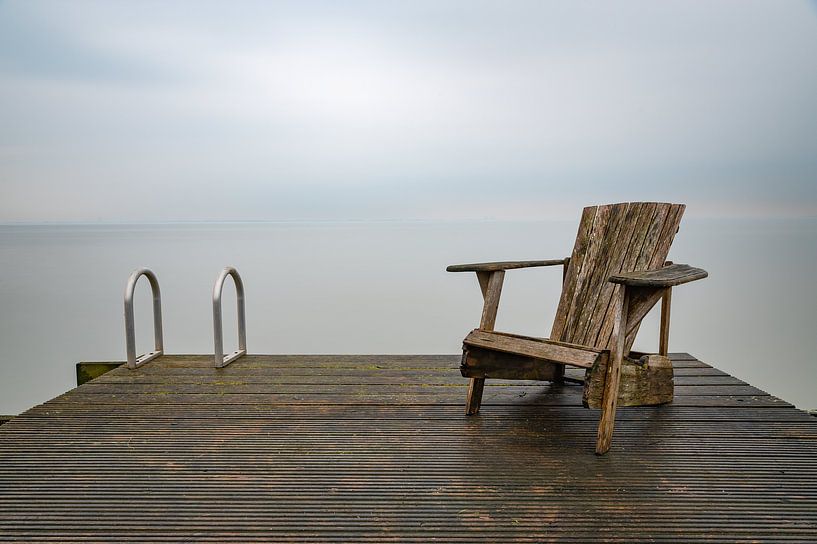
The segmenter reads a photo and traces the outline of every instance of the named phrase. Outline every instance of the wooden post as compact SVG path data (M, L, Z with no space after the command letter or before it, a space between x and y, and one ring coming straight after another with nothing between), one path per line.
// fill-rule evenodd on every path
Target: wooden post
M626 337L626 329L629 299L629 292L625 286L619 285L615 297L615 316L613 330L613 337L614 341L613 348L607 368L603 393L602 410L597 435L596 454L604 454L609 450L612 438L618 394L619 384Z
M662 299L661 309L659 344L659 354L666 357L668 354L668 346L670 322L671 303L672 287L665 289Z
M494 329L500 296L505 274L504 270L489 272L476 272L484 300L483 310L479 329L490 331ZM478 413L480 407L484 385L485 378L471 378L469 384L468 394L466 406L466 415L472 415Z

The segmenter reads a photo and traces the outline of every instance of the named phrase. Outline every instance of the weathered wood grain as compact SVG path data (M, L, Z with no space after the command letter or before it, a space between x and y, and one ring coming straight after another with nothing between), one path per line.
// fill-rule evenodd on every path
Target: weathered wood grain
M605 253L605 243L611 224L611 216L617 216L625 205L604 205L599 207L595 214L592 227L590 231L581 269L578 271L572 300L568 301L564 329L560 337L552 336L551 339L574 343L580 343L577 332L578 322L588 296L592 296L591 287L594 272L597 272L599 261ZM571 256L571 260L578 257L574 246L574 252Z
M566 364L589 369L599 358L602 352L601 350L541 339L512 334L475 329L468 334L463 342L466 346L470 346L513 354L517 354L564 365Z
M619 270L631 270L644 269L652 257L648 248L653 247L664 223L669 210L669 206L652 203L644 203L643 211L638 218L639 223L627 249ZM598 346L610 346L613 325L615 319L614 312L615 306L612 295L616 286L607 282L603 288L608 292L603 298L607 300L608 306L595 338L588 334L586 340L588 344Z
M637 287L668 288L708 277L708 274L705 270L684 264L672 264L655 270L623 272L610 276L609 281L614 283Z
M449 265L445 270L449 272L490 272L533 267L542 267L546 266L563 265L566 259L552 259L550 260L509 261Z
M628 313L629 295L625 287L619 287L615 295L616 306L614 327L613 331L614 343L609 357L605 374L601 405L602 412L600 418L597 435L595 452L600 455L605 453L610 449L617 405L621 367L624 355L624 346Z
M621 377L618 393L617 406L646 406L670 403L673 399L674 388L672 363L668 358L658 355L645 355L637 360L627 357L622 360ZM606 369L606 361L601 361L587 371L583 389L583 405L592 408L600 408L602 404L602 399Z
M462 416L462 393L466 386L458 373L459 356L361 355L249 355L225 369L213 369L211 355L164 356L133 372L120 367L54 400L37 406L0 427L0 541L111 542L322 542L333 541L378 542L813 542L817 537L817 419L685 354L672 354L678 380L683 372L688 382L672 404L646 408L618 408L615 455L598 458L591 451L598 411L582 408L582 387L568 384L485 382L484 403L492 407L474 419ZM362 382L345 386L337 381L345 374ZM415 377L406 387L396 376Z
M553 340L563 340L568 314L578 286L578 281L581 276L590 242L590 237L599 207L593 206L584 208L580 221L574 246L563 282L562 292L550 336Z
M490 331L494 328L500 300L505 271L500 269L489 272L485 271L478 271L477 275L484 301L480 324L480 328L486 331ZM471 377L469 384L465 411L467 415L473 415L479 412L482 399L485 377Z
M480 328L487 331L493 330L496 321L504 277L504 271L496 271L490 273L484 293L484 302L482 314L480 322Z
M616 236L617 248L612 252L606 269L602 277L608 276L611 271L633 269L639 254L643 251L644 242L650 226L653 225L656 209L660 206L656 203L632 203L628 213L626 232L621 232ZM608 344L609 333L612 329L614 304L612 295L615 287L608 282L602 282L599 286L596 304L593 310L593 316L582 338L582 344L595 346ZM605 338L604 342L600 343L599 338Z
M600 244L601 248L586 287L586 294L582 304L572 337L571 342L584 345L594 345L588 343L587 337L596 338L599 329L602 325L599 319L603 319L612 296L612 290L607 287L607 279L612 271L619 269L627 248L634 235L634 231L638 225L639 213L641 209L641 203L626 203L620 206L614 206L605 238Z
M492 349L485 349L472 345L466 347L463 352L462 364L460 368L462 376L466 377L499 379L504 380L539 380L548 381L555 380L561 376L563 366L540 358L511 353L498 352Z
M613 319L613 287L608 282L609 277L623 271L648 269L659 254L665 256L676 230L684 206L661 203L642 203L636 202L585 208L571 258L582 266L569 267L551 335L553 339L605 348L610 348Z

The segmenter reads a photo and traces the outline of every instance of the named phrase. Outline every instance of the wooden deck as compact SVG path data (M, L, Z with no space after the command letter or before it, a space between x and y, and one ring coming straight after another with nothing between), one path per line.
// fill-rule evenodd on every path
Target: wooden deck
M593 454L599 412L582 408L580 386L488 380L480 416L463 416L467 380L458 375L459 356L248 356L223 369L213 369L205 356L165 356L134 372L122 367L0 425L0 541L21 540L52 541L432 541L807 542L817 542L817 419L688 355L675 353L676 401L660 408L620 408L611 453L601 458Z

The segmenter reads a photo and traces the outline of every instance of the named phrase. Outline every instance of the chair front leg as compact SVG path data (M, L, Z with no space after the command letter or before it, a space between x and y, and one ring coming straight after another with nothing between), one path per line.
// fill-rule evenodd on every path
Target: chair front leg
M610 447L613 433L621 370L625 347L628 311L630 293L624 285L617 286L615 315L613 333L614 344L607 363L605 380L603 392L601 416L597 433L596 454L602 455L608 451Z
M483 309L479 328L486 331L490 331L494 329L504 277L504 270L489 272L476 272L484 300ZM466 415L473 415L479 412L484 386L485 378L470 378L466 407Z
M478 413L480 408L484 386L485 378L470 378L466 406L466 415L474 415Z

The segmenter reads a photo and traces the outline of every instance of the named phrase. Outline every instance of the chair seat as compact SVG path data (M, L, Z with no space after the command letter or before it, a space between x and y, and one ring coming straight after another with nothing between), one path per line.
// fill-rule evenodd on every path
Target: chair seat
M463 342L464 351L461 370L463 376L469 377L510 379L551 380L560 376L558 365L567 365L590 369L598 360L606 361L609 351L539 338L475 329L469 333Z

